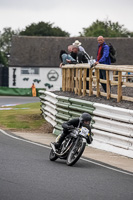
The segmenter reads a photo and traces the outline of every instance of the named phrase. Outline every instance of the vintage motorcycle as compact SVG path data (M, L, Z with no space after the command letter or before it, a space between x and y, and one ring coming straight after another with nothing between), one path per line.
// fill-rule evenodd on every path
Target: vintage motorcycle
M89 137L91 141L92 139L88 129L86 127L82 127L80 128L76 128L72 130L71 130L70 134L66 136L59 149L57 151L53 143L51 143L51 146L52 148L50 152L49 159L52 161L54 161L58 159L58 158L62 159L66 159L66 164L69 166L71 166L75 164L79 159L84 151L85 148L87 143L87 138ZM56 142L57 142L61 134L57 137Z

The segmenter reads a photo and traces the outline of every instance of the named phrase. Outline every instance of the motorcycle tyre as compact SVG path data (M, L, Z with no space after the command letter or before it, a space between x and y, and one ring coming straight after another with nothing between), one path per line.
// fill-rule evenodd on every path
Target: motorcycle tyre
M49 157L50 161L54 161L58 159L57 155L54 153L53 149L51 149Z
M85 147L86 147L86 143L84 142L82 142L82 145L80 150L77 156L76 156L74 160L70 161L69 162L70 158L70 157L74 148L75 148L75 146L73 147L72 148L67 158L67 165L69 166L73 166L79 159L84 151Z

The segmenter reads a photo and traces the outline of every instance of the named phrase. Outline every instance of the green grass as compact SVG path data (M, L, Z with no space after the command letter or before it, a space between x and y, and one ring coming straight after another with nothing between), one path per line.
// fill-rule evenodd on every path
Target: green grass
M45 122L44 118L42 118L40 108L40 102L36 103L32 103L20 105L15 106L11 107L14 109L10 110L0 110L0 126L1 128L17 130L23 130L21 129L28 130L36 130L41 128Z

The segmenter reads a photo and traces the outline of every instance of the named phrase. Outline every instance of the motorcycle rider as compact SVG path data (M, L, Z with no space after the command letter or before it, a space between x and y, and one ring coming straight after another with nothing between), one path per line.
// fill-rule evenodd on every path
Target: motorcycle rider
M87 138L87 143L90 144L91 144L91 143L93 140L91 136L91 129L90 125L91 119L91 115L88 113L84 113L78 118L74 118L62 124L63 130L63 131L58 141L59 142L54 143L55 148L58 149L59 149L62 143L65 138L72 130L73 129L78 127L79 128L83 126L87 128L88 129L90 134L89 135Z

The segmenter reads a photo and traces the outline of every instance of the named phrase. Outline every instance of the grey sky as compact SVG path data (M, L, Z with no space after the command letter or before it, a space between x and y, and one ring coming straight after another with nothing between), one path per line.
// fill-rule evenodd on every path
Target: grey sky
M0 0L0 17L1 21L0 26L0 32L5 27L11 27L15 30L19 28L19 29L23 29L32 23L37 23L41 21L54 23L54 26L58 26L62 29L68 32L73 36L79 35L78 33L83 31L83 29L91 25L96 19L103 20L107 18L113 22L117 21L126 28L131 31L133 31L133 25L132 21L133 17L133 1L131 0L74 0Z

